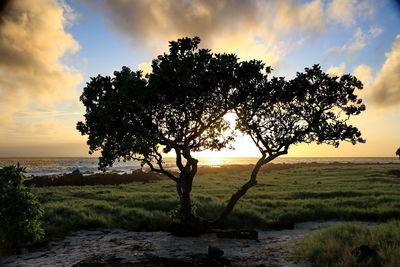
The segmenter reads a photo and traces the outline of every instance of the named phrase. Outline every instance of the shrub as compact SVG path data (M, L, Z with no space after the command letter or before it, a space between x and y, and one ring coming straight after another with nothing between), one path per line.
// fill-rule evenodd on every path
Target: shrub
M0 169L0 244L4 246L17 246L39 240L43 237L44 232L40 224L40 219L43 215L43 211L36 197L23 183L25 177L24 175L25 169L18 166L7 166Z

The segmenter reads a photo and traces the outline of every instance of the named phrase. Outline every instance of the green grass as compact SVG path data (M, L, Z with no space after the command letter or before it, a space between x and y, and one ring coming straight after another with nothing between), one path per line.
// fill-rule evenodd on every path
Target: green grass
M260 172L257 186L252 188L239 202L226 223L227 227L268 229L285 227L297 222L316 220L354 220L385 221L393 219L400 219L400 179L387 175L388 170L399 169L399 165L390 164L362 165L306 165L289 166L275 165ZM144 231L153 230L165 230L170 222L170 212L178 206L178 200L174 183L168 179L149 183L134 183L118 186L70 186L33 188L45 210L43 222L48 236L63 235L72 230L86 229L102 227ZM194 181L192 195L198 214L207 218L214 218L222 208L232 193L247 180L252 166L227 166L220 168L201 167Z
M294 251L295 258L301 261L305 261L316 266L340 266L344 267L349 266L370 267L387 266L400 266L400 221L393 221L376 225L369 228L359 223L350 223L334 225L310 234L303 239L297 242ZM360 247L361 245L369 247L373 251L366 256L357 256L355 248Z

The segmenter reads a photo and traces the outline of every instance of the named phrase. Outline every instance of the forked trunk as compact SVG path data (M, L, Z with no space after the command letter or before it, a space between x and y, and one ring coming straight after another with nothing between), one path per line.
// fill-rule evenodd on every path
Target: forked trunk
M180 200L180 207L182 214L183 218L183 222L189 229L193 230L194 235L207 233L210 229L209 224L210 223L198 216L193 213L192 204L190 195L192 188L192 184L194 176L197 171L197 166L194 166L195 169L190 172L186 173L181 173L179 181L176 186L177 186L177 190Z
M244 185L233 194L232 195L228 203L217 219L211 223L212 227L221 227L229 214L231 213L236 204L242 196L244 196L249 189L257 184L257 176L260 169L265 163L265 158L260 158L262 159L259 159L252 171L250 178Z
M249 179L245 184L232 195L228 202L226 206L222 211L217 219L211 222L209 222L196 215L192 211L192 205L190 195L192 188L192 184L195 173L197 168L197 163L194 170L194 171L181 173L179 182L177 184L177 189L180 199L181 211L184 219L184 223L190 226L195 231L199 234L209 232L213 228L217 228L222 227L225 221L228 216L232 211L239 200L246 194L249 189L257 184L257 176L262 166L276 158L278 154L267 157L263 156L263 157L259 159L253 169Z

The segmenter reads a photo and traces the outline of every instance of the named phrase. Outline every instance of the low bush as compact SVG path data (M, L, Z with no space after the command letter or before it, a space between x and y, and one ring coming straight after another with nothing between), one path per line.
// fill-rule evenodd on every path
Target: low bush
M44 233L43 229L41 228L40 219L43 215L43 211L36 197L23 183L25 178L24 173L26 171L18 166L7 166L0 169L0 247L13 247L20 246L24 244L39 240L43 237Z

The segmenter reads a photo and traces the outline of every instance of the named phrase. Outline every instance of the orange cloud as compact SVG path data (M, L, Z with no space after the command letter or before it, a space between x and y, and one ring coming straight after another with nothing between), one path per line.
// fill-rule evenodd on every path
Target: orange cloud
M400 106L400 82L399 78L400 68L400 35L397 35L394 41L390 52L386 53L386 59L383 65L375 76L371 73L371 67L367 65L363 64L356 67L354 74L358 78L364 83L365 89L364 95L371 104L378 106L381 108L395 108Z
M337 76L339 77L341 76L345 73L346 65L344 62L342 63L338 66L336 67L332 66L326 71L329 75L333 76Z
M55 101L78 96L74 87L81 82L82 76L74 70L60 61L67 53L74 53L79 49L79 45L69 33L65 32L65 27L69 22L68 18L72 16L71 9L63 2L58 2L51 0L27 0L23 1L10 1L2 6L0 21L0 109L1 115L0 120L0 127L10 123L13 113L25 108L29 103L37 102L43 105L52 105Z
M214 51L236 53L241 59L261 58L269 64L274 64L293 47L303 43L296 40L287 41L287 37L292 38L292 33L301 31L307 36L313 36L322 32L326 25L322 1L316 0L306 3L295 0L287 1L271 0L273 1L213 0L156 0L152 1L142 0L131 1L119 0L106 0L101 3L91 0L85 0L89 6L101 12L108 21L111 27L123 34L132 38L134 46L143 47L143 43L157 52L164 52L167 41L186 36L199 36L202 40L204 46L211 47Z
M372 100L377 104L384 107L399 106L400 102L400 81L399 77L400 71L400 35L397 35L390 52L386 54L386 60L381 69L378 73L374 82L371 89L372 96Z

